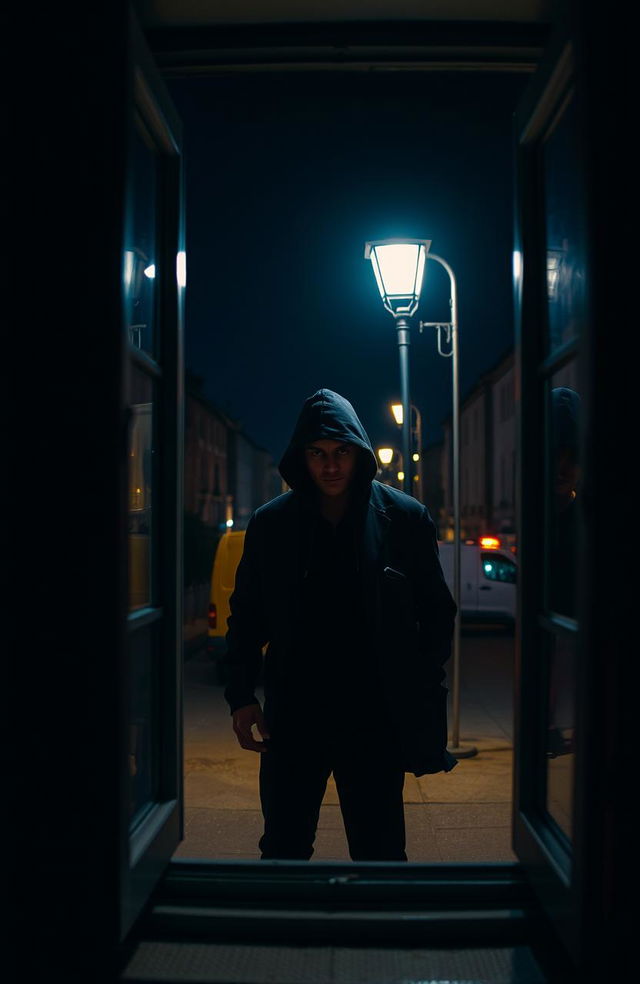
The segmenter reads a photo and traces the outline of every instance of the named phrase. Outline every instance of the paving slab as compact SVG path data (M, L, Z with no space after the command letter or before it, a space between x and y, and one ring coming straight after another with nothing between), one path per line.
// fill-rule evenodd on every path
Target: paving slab
M512 818L512 806L510 802L472 803L432 804L427 808L432 828L436 830L444 828L453 830L461 828L510 827Z
M460 759L452 772L420 777L418 780L426 803L442 802L512 802L512 771L513 757L510 747L494 751L482 750L472 758Z
M464 862L485 862L518 861L511 847L511 832L509 827L496 827L440 828L436 830L436 840L443 860L451 863Z
M463 638L459 744L476 747L477 755L460 759L453 772L418 777L406 774L404 792L408 856L411 861L436 862L515 860L511 848L511 819L513 748L512 696L511 692L513 640L506 637L491 639L488 649L486 636ZM260 755L240 749L235 738L221 688L216 684L210 661L203 655L190 658L185 667L185 838L175 857L222 859L257 859L262 825L258 787ZM349 860L335 782L330 777L320 814L314 860ZM562 825L566 820L571 764L567 759L553 760L549 768L550 807ZM371 817L375 824L376 786L371 789Z
M259 860L258 841L262 833L262 813L257 810L193 808L185 812L185 836L174 855L177 859L234 860Z

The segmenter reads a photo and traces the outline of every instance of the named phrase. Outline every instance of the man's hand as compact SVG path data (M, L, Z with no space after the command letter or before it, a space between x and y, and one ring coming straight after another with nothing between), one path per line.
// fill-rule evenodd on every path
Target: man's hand
M263 752L268 749L264 741L256 741L252 731L254 724L263 739L269 739L260 704L254 703L237 709L233 714L233 729L242 748L259 752Z

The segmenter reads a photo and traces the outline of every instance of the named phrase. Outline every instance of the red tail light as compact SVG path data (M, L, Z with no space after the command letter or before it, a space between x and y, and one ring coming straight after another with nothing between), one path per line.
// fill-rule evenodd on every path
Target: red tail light
M208 625L209 629L216 629L217 625L217 610L215 604L210 604L208 611Z

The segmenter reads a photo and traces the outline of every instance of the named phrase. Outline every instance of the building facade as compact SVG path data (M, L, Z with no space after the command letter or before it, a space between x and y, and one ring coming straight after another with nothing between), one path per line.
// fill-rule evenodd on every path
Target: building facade
M222 528L231 514L232 506L229 471L229 436L233 426L231 420L203 396L199 378L188 372L186 380L185 423L185 465L184 506L186 512L197 516L207 527Z
M282 491L282 483L271 455L244 432L239 422L230 417L203 395L201 378L188 371L186 377L184 498L185 512L196 516L208 527L221 531L229 525L241 530L245 528L253 511Z
M493 374L490 388L492 407L491 447L492 451L490 466L492 470L490 513L492 526L496 533L509 538L515 534L516 435L514 358L511 351L498 365Z
M485 534L502 534L510 542L514 540L515 509L516 430L513 350L509 350L491 370L483 374L463 400L460 409L460 518L462 539L476 539ZM453 538L453 523L452 419L450 415L443 424L445 434L442 455L442 482L444 501L442 524L442 538Z

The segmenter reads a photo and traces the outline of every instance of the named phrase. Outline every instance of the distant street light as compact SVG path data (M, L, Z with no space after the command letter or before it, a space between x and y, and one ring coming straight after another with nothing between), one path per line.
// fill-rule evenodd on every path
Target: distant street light
M460 512L460 453L457 286L453 270L445 260L429 252L431 240L421 239L390 239L366 242L364 258L370 259L384 306L395 319L400 357L401 395L403 411L403 448L407 469L404 479L404 491L410 492L410 409L408 361L409 325L407 319L415 313L419 303L426 262L429 258L444 267L450 279L450 322L419 322L419 328L436 327L438 334L438 352L442 357L452 357L453 447L454 561L454 575L453 594L457 607L454 632L452 696L452 739L450 750L455 757L468 757L476 754L477 750L474 746L461 747L459 739L461 595ZM450 348L447 352L442 349L442 331Z
M412 444L415 449L411 456L411 460L417 464L416 468L412 469L413 475L413 481L418 483L413 494L421 501L424 501L423 496L422 438L422 421L420 412L415 405L411 402L411 411L414 417L415 425L413 421L410 430L414 437ZM395 403L391 405L391 410L398 426L402 426L404 419L404 409L402 403Z
M383 447L377 449L377 455L385 471L392 463L395 456L397 455L399 464L401 469L397 474L398 480L402 482L405 473L402 470L404 466L402 454L391 447Z

